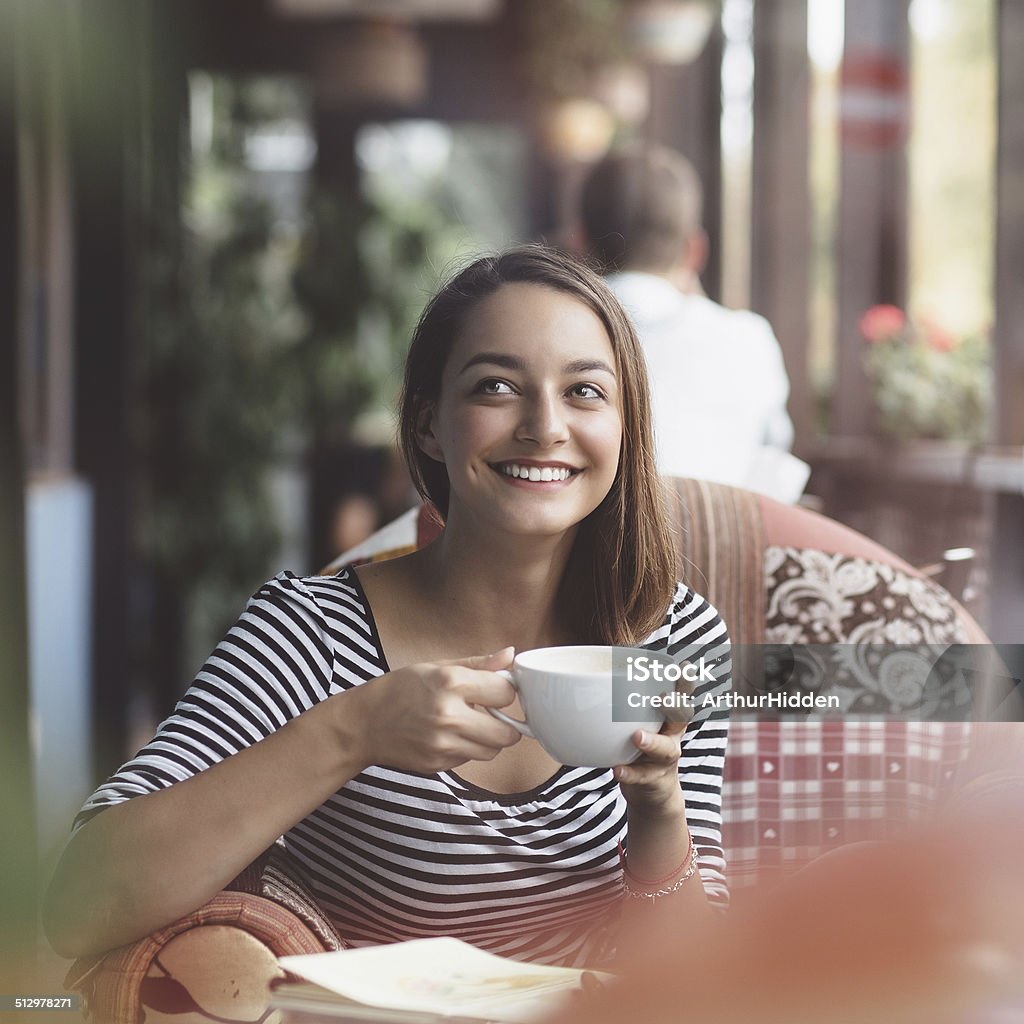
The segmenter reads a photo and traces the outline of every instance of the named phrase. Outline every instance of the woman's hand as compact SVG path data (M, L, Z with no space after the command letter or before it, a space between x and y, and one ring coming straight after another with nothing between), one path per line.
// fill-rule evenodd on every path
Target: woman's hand
M691 851L691 841L686 820L686 807L678 776L681 737L686 727L685 721L670 721L656 734L637 731L633 739L642 755L630 764L613 769L628 806L628 845L624 867L633 885L651 891L680 877L686 868ZM638 927L641 935L647 932L653 916L676 915L685 904L686 913L706 914L707 900L700 879L683 885L667 899L653 902L627 900L619 946L620 950L634 946L633 940L624 940L623 936Z
M639 730L633 736L634 743L641 752L641 756L629 764L617 766L614 771L633 819L637 814L659 815L666 812L676 815L684 804L678 774L681 738L687 724L683 721L667 721L658 734Z
M492 654L445 662L412 665L381 676L348 693L362 708L363 743L362 762L425 773L447 770L470 760L488 761L520 739L518 731L487 713L486 707L503 708L515 700L515 689L496 671L510 666L514 657L513 647Z

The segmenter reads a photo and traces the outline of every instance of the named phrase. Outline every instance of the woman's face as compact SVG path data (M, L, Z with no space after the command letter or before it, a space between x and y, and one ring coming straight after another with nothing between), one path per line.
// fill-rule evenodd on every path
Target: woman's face
M440 398L419 435L424 452L445 464L450 482L449 525L467 518L478 525L522 535L553 536L571 529L595 509L611 489L617 470L623 430L616 362L604 324L588 306L568 294L534 283L508 283L471 309L443 370Z

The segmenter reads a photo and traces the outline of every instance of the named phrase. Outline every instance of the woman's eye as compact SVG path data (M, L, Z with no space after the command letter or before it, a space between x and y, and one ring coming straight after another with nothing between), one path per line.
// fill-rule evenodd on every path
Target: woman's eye
M480 382L476 387L477 392L486 395L492 395L513 394L513 390L509 384L499 379L487 379Z
M575 397L586 399L604 399L604 394L596 386L586 383L580 383L572 387L570 393Z

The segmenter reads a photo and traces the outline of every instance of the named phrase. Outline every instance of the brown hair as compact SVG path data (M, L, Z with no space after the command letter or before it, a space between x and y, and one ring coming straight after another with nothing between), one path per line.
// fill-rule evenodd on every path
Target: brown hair
M541 245L527 245L477 259L442 287L423 311L413 336L407 360L400 410L400 443L417 491L445 517L448 509L449 483L446 467L421 450L416 432L425 412L439 400L443 370L468 310L507 283L532 283L566 293L587 305L604 323L617 364L622 408L623 434L618 470L613 485L601 503L580 525L561 586L566 607L578 610L576 622L582 641L624 645L639 643L662 622L676 582L676 556L665 503L655 465L647 371L635 330L616 298L596 273L574 259Z
M604 272L634 270L662 273L671 268L690 239L701 226L702 185L692 165L680 154L665 147L634 145L609 154L594 166L583 186L580 199L580 215L590 251Z

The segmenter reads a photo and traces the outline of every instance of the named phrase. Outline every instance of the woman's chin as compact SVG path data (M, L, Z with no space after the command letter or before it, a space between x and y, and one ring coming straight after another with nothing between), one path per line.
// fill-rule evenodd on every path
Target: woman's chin
M574 516L562 514L544 514L536 510L532 515L508 514L489 515L485 522L480 522L487 532L492 534L496 540L498 535L504 535L523 542L534 541L556 542L569 534L574 534L581 520Z

